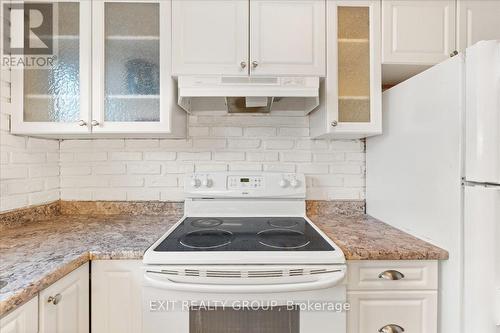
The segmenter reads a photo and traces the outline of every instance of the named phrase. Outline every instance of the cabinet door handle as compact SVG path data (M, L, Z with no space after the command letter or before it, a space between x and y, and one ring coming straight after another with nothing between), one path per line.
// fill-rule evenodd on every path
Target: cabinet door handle
M259 63L256 61L252 61L252 67L254 70L257 66L258 68Z
M87 122L83 120L79 120L78 123L79 126L83 126L82 127L87 125Z
M383 327L378 330L379 333L401 333L405 331L401 326L394 324L390 324Z
M248 64L244 61L241 61L240 63L240 67L243 69L245 69L247 65Z
M47 300L47 303L52 303L53 305L57 305L61 300L62 299L62 295L58 293L54 296L49 296Z
M387 270L381 273L380 273L378 277L381 279L392 280L400 280L404 278L405 277L404 274L396 270Z
M336 127L338 125L338 121L335 120L331 122L331 126L334 127Z
M100 123L96 120L92 120L91 125L92 127L100 125L98 124Z

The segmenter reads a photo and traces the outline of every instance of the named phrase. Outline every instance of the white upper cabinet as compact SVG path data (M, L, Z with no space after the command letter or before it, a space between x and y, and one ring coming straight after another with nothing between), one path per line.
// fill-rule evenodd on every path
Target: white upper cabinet
M221 0L214 1L198 0L173 0L172 7L172 21L173 25L172 40L173 74L209 74L246 75L248 71L248 25L249 13L248 0L237 0L233 1Z
M53 55L46 55L54 60L51 66L37 67L33 66L27 67L17 66L12 68L11 76L12 82L11 96L12 106L11 128L14 134L88 134L90 129L87 125L90 120L90 107L91 15L91 1L82 1L69 0L64 2L51 2L54 15L54 26L57 32L53 36ZM22 31L12 31L20 37L24 36ZM14 27L23 28L19 24Z
M457 17L458 21L457 48L459 52L481 40L500 40L500 1L484 0L461 0L457 2Z
M173 75L211 74L216 75L270 75L325 76L325 0L240 0L234 1L220 0L216 1L196 0L173 0Z
M56 282L39 293L39 333L89 333L90 306L89 299L89 264L87 263Z
M390 0L382 0L382 32L383 54L382 63L389 64L431 65L446 59L455 49L455 11L456 5L455 0L410 1Z
M260 75L298 75L325 76L325 8L326 4L324 0L289 1L279 0L274 1L266 0L250 0L250 60L251 74Z
M327 57L328 61L327 76L321 87L322 100L320 106L310 114L310 134L316 138L361 138L382 133L381 116L381 74L380 51L380 1L359 1L327 1Z
M66 138L110 136L141 137L184 137L186 132L186 115L177 104L176 87L171 75L171 2L167 0L95 0L91 1L54 1L54 7L58 12L59 25L55 36L57 57L55 66L44 69L34 69L16 70L12 81L14 105L12 119L12 133Z

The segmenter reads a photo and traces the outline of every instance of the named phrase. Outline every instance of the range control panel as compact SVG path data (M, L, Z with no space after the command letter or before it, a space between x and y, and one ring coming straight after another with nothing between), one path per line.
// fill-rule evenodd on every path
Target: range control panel
M210 173L195 173L190 175L186 175L185 182L185 191L187 197L196 198L205 197L209 198L224 197L264 197L268 198L273 197L284 197L305 198L305 178L303 174L290 173L258 172L212 172Z

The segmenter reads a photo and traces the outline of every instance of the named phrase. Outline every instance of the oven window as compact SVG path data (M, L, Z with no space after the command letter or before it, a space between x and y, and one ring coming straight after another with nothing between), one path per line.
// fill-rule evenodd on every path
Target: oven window
M189 333L245 333L249 332L256 333L299 333L299 308L291 309L285 306L278 306L276 307L261 309L244 309L222 308L209 309L193 307L190 308L189 321Z

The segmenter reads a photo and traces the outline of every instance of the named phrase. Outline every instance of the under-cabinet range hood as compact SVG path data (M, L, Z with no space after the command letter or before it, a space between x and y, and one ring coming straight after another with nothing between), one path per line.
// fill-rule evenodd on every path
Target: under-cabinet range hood
M178 76L178 104L189 113L199 111L223 111L229 113L267 113L272 110L289 111L302 111L307 114L315 109L319 104L319 77L252 77L244 76L240 77L218 76Z

